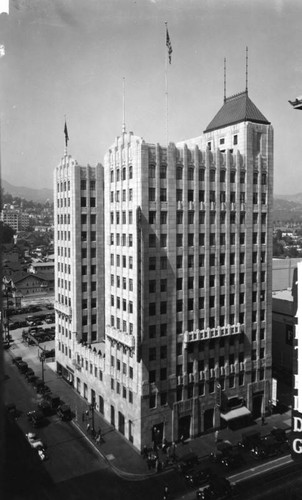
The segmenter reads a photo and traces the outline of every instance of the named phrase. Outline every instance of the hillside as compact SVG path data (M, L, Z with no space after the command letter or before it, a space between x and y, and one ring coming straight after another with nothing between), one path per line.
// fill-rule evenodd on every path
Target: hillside
M10 194L15 197L20 197L30 201L45 203L47 199L52 202L53 200L53 190L48 188L36 189L28 187L22 186L15 186L2 179L2 187L6 193Z

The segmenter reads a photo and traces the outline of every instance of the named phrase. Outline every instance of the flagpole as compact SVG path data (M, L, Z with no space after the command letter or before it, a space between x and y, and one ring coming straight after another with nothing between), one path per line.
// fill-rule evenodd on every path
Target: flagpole
M167 48L166 47L165 54L165 92L166 118L166 145L168 149L168 58L169 56ZM167 41L167 30L168 30L167 26L167 22L165 22L166 30L165 36Z

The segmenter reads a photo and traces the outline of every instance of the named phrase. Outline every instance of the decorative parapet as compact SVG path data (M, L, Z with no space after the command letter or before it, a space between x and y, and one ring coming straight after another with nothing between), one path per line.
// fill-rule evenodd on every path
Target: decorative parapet
M196 342L197 341L207 340L213 338L223 337L232 335L239 334L244 330L244 324L237 323L236 325L228 325L221 327L219 326L215 328L209 328L202 330L197 329L197 330L189 332L188 331L184 332L184 336L183 339L184 343Z
M72 317L72 308L69 306L67 306L58 302L59 301L55 301L54 306L54 307L57 312L62 314L70 318Z
M73 357L72 363L76 370L81 371L85 370L85 363L86 361L99 369L104 372L105 370L105 359L103 354L100 349L98 349L93 345L83 345L80 343L76 343L74 354L74 359ZM83 360L84 366L81 365L81 360Z
M114 343L120 344L124 347L130 349L131 351L135 349L135 339L133 335L123 332L119 330L114 327L107 325L106 328L106 336Z

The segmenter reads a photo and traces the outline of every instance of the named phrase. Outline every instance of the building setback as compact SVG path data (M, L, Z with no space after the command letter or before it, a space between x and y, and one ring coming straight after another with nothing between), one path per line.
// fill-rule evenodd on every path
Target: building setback
M70 236L70 251L74 260L70 281L71 292L66 305L61 273L66 261L56 254L58 286L56 307L58 319L57 351L59 366L88 401L95 401L98 410L139 449L157 439L177 440L181 437L192 437L229 421L232 416L265 413L271 394L271 299L273 148L273 131L271 125L251 101L247 91L224 100L223 106L200 137L164 147L147 143L140 137L124 132L109 149L104 162L104 233L101 206L97 204L96 213L99 220L95 228L101 246L104 241L104 268L101 260L97 260L96 286L101 286L96 309L97 317L102 316L105 324L104 341L101 345L102 329L97 337L84 333L91 327L89 316L86 324L81 323L83 300L89 301L90 288L85 299L81 290L83 258L76 246L80 236L80 219L86 213L80 200L90 192L81 192L74 181L70 187L72 221L76 222ZM64 212L62 202L56 200L56 234ZM60 198L58 187L61 181L58 176L64 168L62 164L57 170L56 196ZM67 324L72 340L66 337L60 315ZM96 182L102 199L102 177L96 175ZM83 169L73 164L74 175ZM65 305L73 310L69 315L64 312ZM92 243L87 241L87 256Z

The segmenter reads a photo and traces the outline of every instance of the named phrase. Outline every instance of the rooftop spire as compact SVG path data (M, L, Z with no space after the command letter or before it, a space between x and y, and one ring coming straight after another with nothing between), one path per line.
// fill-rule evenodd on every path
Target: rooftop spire
M123 134L126 133L125 115L125 77L123 77L123 119L122 132Z
M224 103L226 100L226 58L224 58Z
M248 93L248 48L246 45L246 90L245 88L247 95Z

